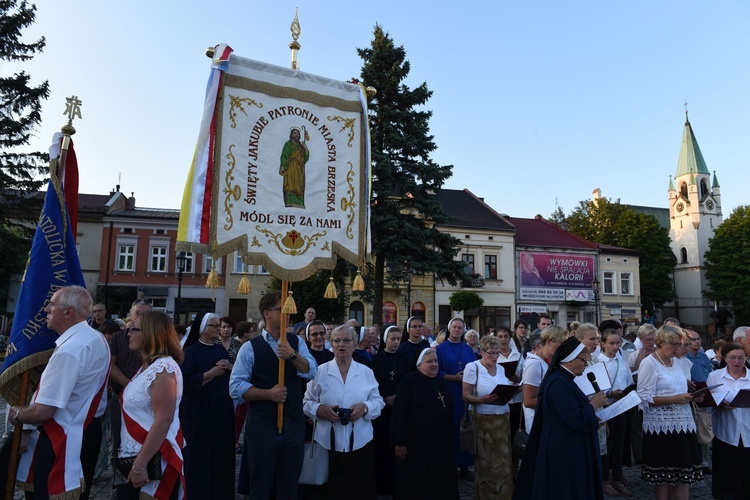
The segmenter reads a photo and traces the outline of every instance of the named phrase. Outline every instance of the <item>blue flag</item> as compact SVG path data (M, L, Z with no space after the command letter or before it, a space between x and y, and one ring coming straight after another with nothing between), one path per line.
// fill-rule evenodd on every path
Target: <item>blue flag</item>
M40 217L37 224L27 265L19 295L9 341L8 353L0 373L0 392L5 400L12 404L18 404L20 376L25 371L33 368L30 388L34 388L55 346L58 335L47 327L45 309L56 290L69 285L85 286L84 280L61 188L53 173L48 187ZM26 394L27 400L31 395L31 390Z

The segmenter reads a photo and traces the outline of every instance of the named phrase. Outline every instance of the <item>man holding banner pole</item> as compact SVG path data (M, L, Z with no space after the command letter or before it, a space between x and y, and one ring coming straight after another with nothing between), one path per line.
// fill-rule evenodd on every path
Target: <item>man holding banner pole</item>
M248 452L248 467L251 498L296 498L298 481L303 461L305 417L302 411L302 389L299 379L312 380L317 373L317 364L310 354L306 344L295 335L287 336L286 342L280 338L282 330L281 293L276 291L266 293L261 299L259 308L266 325L261 335L244 344L238 354L230 379L230 394L237 402L250 402L245 432ZM276 429L277 404L283 404L284 425L281 434ZM280 360L285 366L284 385L278 383L278 368Z

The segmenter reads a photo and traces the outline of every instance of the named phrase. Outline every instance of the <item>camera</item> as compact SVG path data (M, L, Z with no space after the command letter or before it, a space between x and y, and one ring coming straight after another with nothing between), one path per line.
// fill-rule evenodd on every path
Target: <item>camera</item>
M338 408L337 407L336 412L339 416L339 417L341 424L345 426L348 425L351 413L351 409L349 408Z

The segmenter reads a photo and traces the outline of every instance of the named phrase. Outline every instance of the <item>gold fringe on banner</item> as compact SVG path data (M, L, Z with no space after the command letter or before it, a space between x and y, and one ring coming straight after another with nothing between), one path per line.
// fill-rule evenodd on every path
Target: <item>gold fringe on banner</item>
M238 293L243 295L247 295L250 293L250 289L251 289L249 280L246 273L245 271L239 283L238 288Z
M324 298L329 299L337 299L337 293L333 277L329 277L329 282L327 286L324 294Z
M297 308L296 303L293 297L293 293L291 290L288 292L288 296L282 307L282 314L297 314Z
M353 291L358 292L363 292L365 289L365 284L361 274L361 269L357 269L357 274L353 282L352 289Z

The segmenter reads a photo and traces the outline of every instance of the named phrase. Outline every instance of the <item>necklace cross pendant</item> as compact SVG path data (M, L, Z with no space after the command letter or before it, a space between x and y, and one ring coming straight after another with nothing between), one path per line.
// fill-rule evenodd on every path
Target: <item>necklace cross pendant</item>
M395 374L393 370L390 371L391 380L393 381L394 379Z
M460 371L462 367L463 364L461 360L458 360L457 365L458 363L459 371Z
M439 398L444 408L446 407L444 400L444 395L443 397L442 393L438 392L438 400Z

